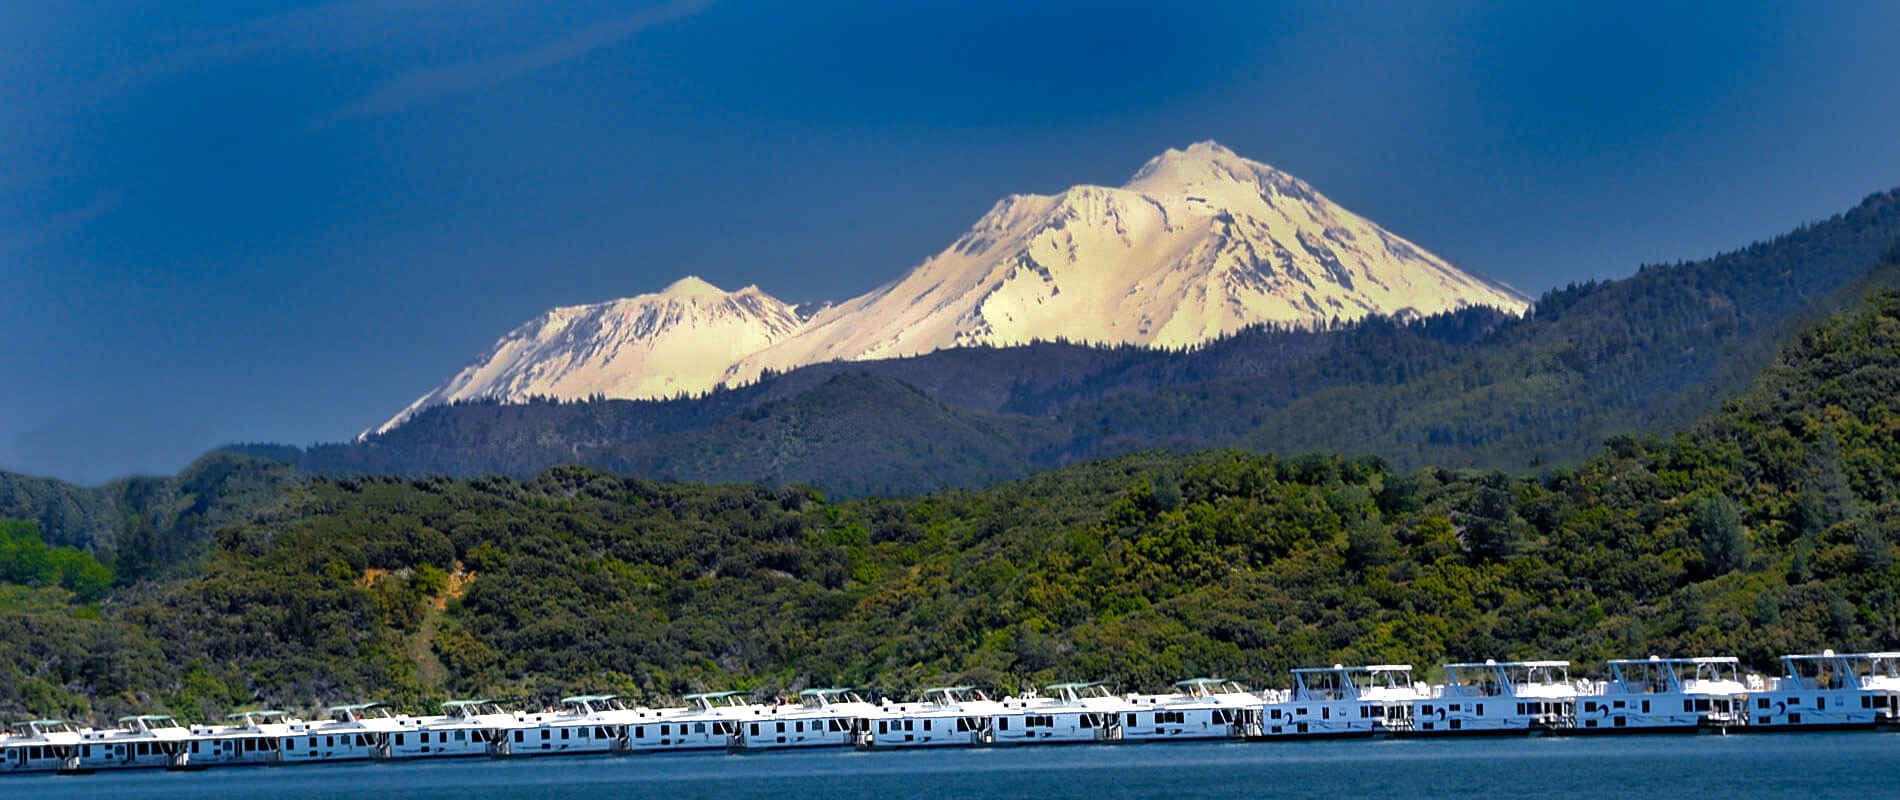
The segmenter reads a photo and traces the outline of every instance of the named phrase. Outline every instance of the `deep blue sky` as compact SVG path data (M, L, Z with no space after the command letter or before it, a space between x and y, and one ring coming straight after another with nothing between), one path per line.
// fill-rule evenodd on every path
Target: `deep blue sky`
M1868 193L1900 185L1900 4L1885 2L1198 2L869 1L352 0L292 3L222 0L10 0L0 15L0 468L94 482L134 472L166 473L223 441L338 441L390 416L512 328L549 307L651 292L690 272L729 289L753 283L791 302L847 297L871 289L943 247L1002 195L1120 182L1160 150L1210 138L1304 178L1337 201L1465 266L1534 293L1577 279L1627 276L1639 263L1703 257L1845 210Z

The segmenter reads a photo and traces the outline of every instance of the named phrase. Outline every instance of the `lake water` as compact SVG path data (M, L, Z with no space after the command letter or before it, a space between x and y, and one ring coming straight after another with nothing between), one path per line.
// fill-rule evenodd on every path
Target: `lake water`
M842 751L745 755L683 755L450 761L214 769L195 773L138 772L81 776L0 776L0 798L191 798L195 800L310 800L385 796L392 800L489 798L656 798L670 800L767 798L917 800L933 798L1090 798L1354 797L1369 798L1552 796L1582 798L1845 798L1900 797L1900 733L1701 736L1169 744L891 752Z

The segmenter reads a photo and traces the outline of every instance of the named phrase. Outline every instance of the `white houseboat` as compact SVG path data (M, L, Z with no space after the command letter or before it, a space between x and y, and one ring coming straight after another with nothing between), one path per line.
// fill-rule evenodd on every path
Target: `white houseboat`
M1175 692L1167 694L1131 694L1126 699L1130 707L1122 713L1121 740L1130 742L1203 739L1236 739L1259 735L1261 728L1261 698L1234 681L1208 678L1195 678L1174 683Z
M496 755L529 756L564 754L600 754L625 751L626 718L632 713L613 695L584 695L563 698L561 710L522 715L519 724L510 729L496 751Z
M1346 738L1386 736L1410 730L1415 703L1432 696L1428 688L1415 682L1411 665L1379 665L1347 667L1337 664L1329 668L1293 669L1294 685L1290 691L1263 693L1261 729L1256 738Z
M68 721L52 719L39 719L8 724L6 735L0 735L0 773L77 771L81 768L79 759L81 735Z
M1417 701L1412 733L1423 735L1448 734L1502 734L1552 732L1569 729L1575 720L1576 687L1568 678L1569 661L1484 662L1480 663L1446 664L1447 685L1435 687L1434 696Z
M1000 744L1072 743L1120 740L1122 715L1135 708L1123 698L1113 696L1101 682L1061 683L1044 687L1047 694L1004 699L1002 709L992 719L993 743Z
M809 689L799 693L797 703L769 707L742 724L735 748L747 751L766 751L778 749L828 747L855 747L867 742L876 721L887 717L879 706L866 702L853 689Z
M392 738L388 758L396 759L487 756L496 754L511 731L522 725L518 714L504 709L493 700L479 699L475 700L453 700L442 703L442 716L419 719L417 725Z
M637 753L685 752L728 749L736 746L741 723L765 714L766 708L748 702L741 692L728 691L685 695L682 699L689 705L679 708L653 709L634 709L625 723L627 751Z
M407 745L407 734L418 727L422 721L396 713L396 708L385 703L369 703L333 706L327 709L330 720L289 725L290 729L280 743L280 760L284 763L335 762L390 758L397 734L402 735Z
M80 735L79 763L74 771L89 771L105 769L166 768L179 769L188 768L188 740L191 733L168 715L140 715L119 718L117 729L84 731Z
M1576 732L1603 732L1688 731L1724 729L1744 723L1749 688L1744 682L1738 659L1731 657L1661 658L1653 656L1647 659L1609 660L1610 678L1578 698Z
M1005 711L1003 703L991 699L980 688L971 686L927 688L921 701L886 706L886 718L877 718L868 746L876 748L896 748L987 745L993 740L992 724L996 716Z
M226 715L227 724L216 726L192 726L189 744L189 766L196 768L231 765L264 765L280 763L281 743L300 720L292 719L286 712L274 710L253 710Z
M1893 725L1900 714L1900 653L1887 652L1877 653L1837 654L1830 650L1817 655L1788 655L1781 657L1783 676L1764 683L1763 690L1751 693L1749 730L1828 729L1874 728Z

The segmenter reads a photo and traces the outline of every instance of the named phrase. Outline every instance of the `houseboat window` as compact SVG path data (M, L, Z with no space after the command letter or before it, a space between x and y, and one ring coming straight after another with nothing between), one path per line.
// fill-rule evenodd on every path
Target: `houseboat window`
M1685 698L1683 702L1683 711L1688 712L1694 711L1694 701L1690 699Z
M401 746L405 744L405 734L399 733L395 735L395 743L397 746Z
M1798 713L1792 713L1787 715L1789 724L1801 724L1801 715Z
M460 742L466 741L466 732L458 731L454 733L455 741Z
M334 747L334 737L326 736L325 739L325 747Z
M999 717L997 720L997 724L998 730L1005 731L1009 729L1009 721L1007 717Z
M140 743L136 745L136 754L139 756L145 756L150 755L149 745L145 743Z
M706 732L706 724L702 722L700 723L694 723L694 733L702 734Z
M1330 707L1322 707L1322 717L1325 719L1330 719Z
M634 734L634 738L644 739L644 726L636 726L633 728Z
M82 747L82 758L89 758L92 756L91 745L86 745Z
M776 725L776 733L782 733L786 731L785 723L779 721Z
M1138 714L1129 713L1127 716L1126 726L1130 727L1134 727L1138 725Z
M923 720L923 731L931 731L931 720Z
M888 733L888 721L878 721L878 732L880 735Z
M540 738L543 740L549 740L551 737L551 731L547 729L542 729L540 732Z
M1641 709L1643 713L1650 713L1650 701L1646 700L1643 700Z
M670 736L670 725L666 724L660 725L660 735L664 737L665 736Z
M561 739L565 740L569 738L569 730L566 728L561 728Z
M513 735L515 742L520 743L524 741L524 731L516 730Z
M1827 701L1825 697L1817 697L1817 701L1816 704L1817 710L1825 710Z
M1771 708L1770 699L1763 697L1758 699L1758 709L1765 710Z
M752 723L750 726L750 734L753 736L758 736L760 733L760 728L758 723Z
M1485 708L1483 703L1478 703L1480 704L1476 704L1476 716L1484 716L1484 708Z

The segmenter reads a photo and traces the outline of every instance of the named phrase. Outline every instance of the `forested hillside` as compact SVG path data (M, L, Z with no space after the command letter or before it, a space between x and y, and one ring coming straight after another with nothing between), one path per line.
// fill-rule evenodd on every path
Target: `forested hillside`
M1059 678L1110 679L1132 689L1206 673L1283 686L1289 666L1547 656L1578 659L1584 672L1606 657L1734 654L1761 668L1782 652L1895 647L1900 631L1900 292L1887 291L1795 337L1747 392L1672 436L1616 438L1582 464L1520 479L1498 472L1394 469L1377 457L1143 453L1044 473L989 489L837 502L801 486L663 484L567 466L531 479L318 478L294 490L282 511L224 527L198 573L123 589L95 606L59 585L9 588L0 627L0 712L105 716L139 709L199 717L250 702L306 708L320 702L382 698L413 706L474 693L542 701L571 691L615 691L653 702L689 689L738 688L770 692L816 684L851 684L899 695L942 680L990 682L1009 689Z
M220 451L205 455L173 477L133 477L94 487L0 471L0 519L32 521L48 543L86 550L113 566L122 581L133 581L177 568L192 568L209 547L209 532L221 526L247 520L282 502L284 488L304 480L302 473L282 461Z
M1615 435L1669 430L1686 424L1747 384L1791 331L1850 304L1871 288L1899 283L1896 271L1875 269L1900 259L1900 191L1874 195L1849 212L1745 249L1700 261L1646 267L1628 279L1574 286L1548 293L1521 319L1479 308L1405 323L1384 319L1314 331L1253 329L1185 353L1053 343L1009 349L950 349L911 359L817 365L770 377L755 386L665 402L477 404L429 409L407 424L364 442L310 448L248 448L325 474L505 474L525 478L555 464L578 463L647 478L811 483L839 497L926 491L946 486L977 488L995 480L1101 457L1158 448L1183 452L1215 446L1289 455L1318 450L1377 455L1403 469L1431 465L1529 472L1547 465L1576 465ZM929 448L927 421L942 422L955 454ZM917 416L889 412L914 406L918 392L940 403ZM839 451L835 433L848 429L861 459Z

